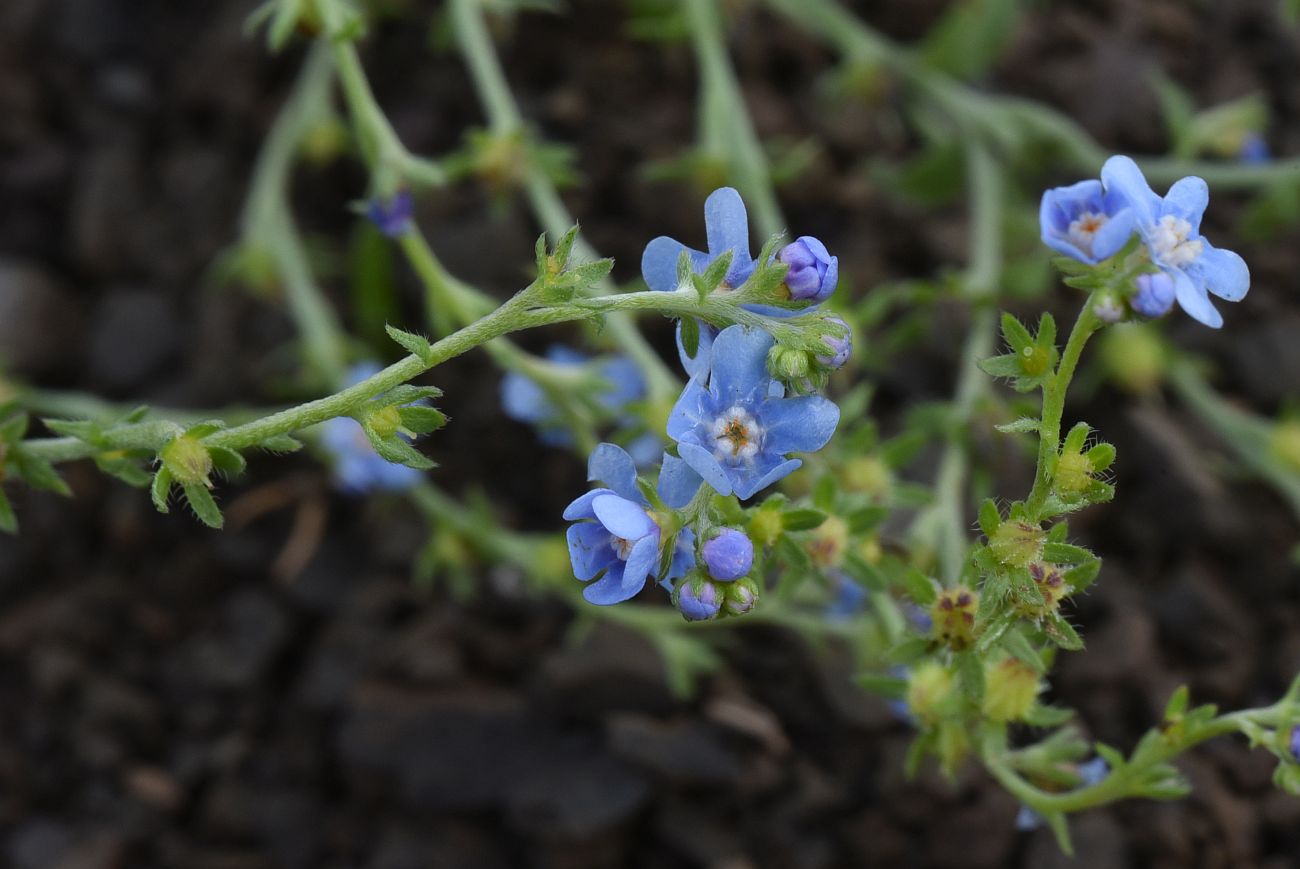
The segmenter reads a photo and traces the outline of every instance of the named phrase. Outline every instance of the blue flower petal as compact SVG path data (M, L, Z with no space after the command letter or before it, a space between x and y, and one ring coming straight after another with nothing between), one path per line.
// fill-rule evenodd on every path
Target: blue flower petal
M1204 180L1195 176L1187 176L1174 183L1165 196L1161 208L1161 215L1173 215L1188 221L1194 227L1199 227L1204 212L1208 205L1209 197L1208 186Z
M677 264L682 252L686 251L690 254L693 270L697 272L703 272L710 261L709 255L690 248L676 240L663 235L650 241L643 253L641 266L643 278L650 290L665 292L677 290Z
M671 411L667 424L666 431L668 437L674 440L680 440L702 424L706 416L711 418L713 414L713 396L700 378L692 378L687 384Z
M693 378L707 373L711 354L711 349L718 329L702 321L697 321L699 340L695 357L688 356L683 342L681 322L677 323L676 340L680 360L689 378Z
M583 591L584 598L591 603L604 606L620 603L632 597L636 592L628 595L624 588L623 579L626 563L616 560L602 578L586 586Z
M636 484L636 468L632 457L619 446L609 443L601 443L596 446L588 461L588 480L602 482L621 497L639 503L643 500Z
M630 552L625 567L622 585L630 598L644 587L647 577L657 566L659 543L658 534L644 537L636 542Z
M592 522L583 522L569 526L566 536L572 567L576 578L584 582L590 580L616 560L617 556L612 546L610 532L600 525Z
M599 488L588 492L576 499L567 506L562 514L562 518L569 521L574 521L582 519L596 519L592 503L598 496L615 494L608 488Z
M718 399L722 410L748 397L760 386L765 392L770 379L767 373L767 355L775 340L766 332L760 329L734 325L721 331L714 342L711 355L711 390Z
M732 481L721 465L711 452L695 444L689 443L679 443L678 448L679 453L689 466L693 469L716 491L722 495L730 495L733 490Z
M1101 171L1101 179L1107 194L1118 195L1133 210L1135 218L1140 226L1146 226L1154 223L1156 210L1159 206L1160 199L1151 189L1140 169L1131 158L1124 156L1114 156L1107 160Z
M615 495L607 494L599 496L592 501L592 508L598 521L614 535L627 540L637 540L648 535L657 534L658 528L640 504Z
M738 287L753 272L753 263L749 253L750 247L747 213L741 196L734 188L724 187L716 190L706 199L704 208L708 251L710 258L715 258L729 249L733 251L733 259L726 278L728 285Z
M841 411L833 402L821 396L803 396L765 401L760 407L759 419L765 430L763 451L783 455L790 452L812 452L820 449L827 443L837 427Z
M1129 208L1123 208L1111 216L1105 225L1098 230L1093 240L1092 246L1093 258L1097 262L1107 259L1119 252L1127 243L1136 229L1134 211Z
M682 459L665 453L657 485L657 492L666 505L674 509L681 509L694 497L703 481L699 473Z
M539 422L554 414L554 410L543 390L535 381L517 372L507 372L501 382L500 395L503 410L507 417L521 422L532 423Z
M1202 238L1204 248L1201 254L1191 263L1186 266L1185 270L1196 284L1202 285L1210 292L1227 301L1234 302L1241 300L1248 293L1250 282L1249 268L1243 259L1234 252L1215 248Z
M645 396L645 384L639 368L635 362L625 356L618 356L603 363L600 369L601 375L609 382L609 388L599 398L600 404L611 411L616 411Z
M685 575L695 564L694 544L695 535L689 528L682 530L679 534L668 572L660 584L671 591L675 580Z
M734 480L735 495L743 500L749 498L788 475L801 466L802 462L799 458L779 462L760 476L755 473L747 473L740 479Z
M1214 328L1220 328L1223 322L1222 317L1209 300L1205 286L1196 284L1184 271L1175 271L1169 274L1174 279L1177 302L1187 314L1207 326Z

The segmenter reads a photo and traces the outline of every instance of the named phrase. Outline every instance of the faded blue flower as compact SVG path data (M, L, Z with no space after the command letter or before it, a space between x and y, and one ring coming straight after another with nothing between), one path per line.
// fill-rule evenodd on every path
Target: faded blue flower
M865 607L867 599L867 590L845 573L837 571L831 575L834 597L824 610L825 617L832 620L840 620L849 619L861 613Z
M672 410L667 427L668 436L677 442L679 455L721 495L734 494L743 499L780 480L801 465L800 459L786 459L787 453L818 451L832 435L839 421L839 408L823 396L782 397L767 369L767 354L775 342L765 331L734 325L722 330L712 344L708 376L694 375Z
M388 238L398 238L409 229L414 209L413 197L409 191L401 190L385 202L376 198L370 200L367 210L367 216L377 229Z
M1191 175L1176 182L1163 198L1154 193L1136 163L1128 157L1116 156L1107 160L1100 175L1108 196L1118 196L1132 213L1135 227L1143 241L1153 264L1173 281L1176 300L1187 314L1207 326L1219 329L1223 319L1209 299L1209 293L1231 302L1240 301L1248 292L1250 281L1248 266L1236 253L1215 248L1200 235L1199 228L1204 211L1208 204L1208 187L1203 179Z
M1162 317L1170 311L1174 303L1176 294L1173 280L1166 273L1142 274L1135 279L1136 291L1129 302L1135 312L1144 317L1152 319Z
M500 394L503 410L509 418L536 426L542 441L550 446L565 447L573 444L573 436L564 426L562 415L540 384L521 373L511 370L502 378ZM600 360L596 370L609 386L596 397L597 403L615 416L630 404L645 397L646 389L640 370L632 360L622 356ZM545 358L554 365L577 368L592 362L591 357L563 345L554 345L546 351ZM649 461L657 460L661 447L655 438ZM633 452L643 457L648 453L643 443ZM647 464L639 461L640 466Z
M636 468L631 456L621 448L607 443L598 445L589 460L588 479L601 481L609 488L598 488L579 497L566 508L562 517L576 523L567 530L567 542L575 577L588 584L583 595L592 604L609 605L630 599L640 591L659 565L661 533L636 482ZM665 455L657 492L666 504L676 510L691 500L702 481L679 460ZM682 576L694 565L693 534L686 529L679 534L665 584Z
M1272 158L1271 151L1265 138L1259 132L1250 132L1243 138L1238 150L1238 159L1243 163L1255 165L1268 163Z
M1040 227L1042 242L1058 252L1087 264L1095 264L1112 256L1122 249L1132 235L1134 215L1130 205L1119 192L1104 190L1102 183L1096 180L1085 180L1069 186L1050 189L1044 192L1040 205Z
M321 443L332 456L332 467L335 483L344 492L357 495L375 490L398 491L408 489L421 479L423 472L407 466L387 461L376 452L357 421L347 416L333 418L321 424ZM355 385L379 372L383 366L375 362L368 361L353 366L347 374L347 386Z
M701 549L701 556L708 573L714 580L730 582L748 575L753 565L754 547L752 541L744 532L734 528L723 528L714 536L704 543Z
M719 585L707 579L696 581L685 581L677 592L677 606L687 621L706 621L717 617L725 600L724 593Z
M833 293L838 282L838 258L831 255L823 243L812 236L803 236L781 249L775 258L788 266L785 282L792 299L809 301L815 303L823 302Z

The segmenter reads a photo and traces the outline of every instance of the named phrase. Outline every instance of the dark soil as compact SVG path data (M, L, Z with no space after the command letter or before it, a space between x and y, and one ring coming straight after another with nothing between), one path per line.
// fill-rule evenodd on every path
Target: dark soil
M0 862L16 869L343 867L662 867L1021 866L1292 867L1300 850L1300 801L1271 791L1271 759L1227 739L1183 760L1196 794L1175 804L1128 803L1075 821L1076 863L1063 860L1047 832L1016 833L1016 803L975 770L950 787L933 772L907 783L900 772L910 730L852 686L846 661L768 627L740 629L725 654L729 667L689 701L674 698L645 639L605 625L572 646L566 608L524 596L511 572L483 566L472 603L412 588L409 565L425 531L398 501L348 502L309 459L255 460L245 481L222 488L232 527L215 534L80 465L67 468L74 502L8 489L22 514L23 536L0 542ZM7 0L0 14L0 347L16 372L41 385L185 407L280 400L292 327L275 305L207 278L216 255L233 240L252 161L302 55L300 45L275 58L240 32L251 2L171 3L128 0ZM1090 650L1062 660L1054 697L1078 708L1095 738L1130 747L1179 683L1226 708L1273 701L1300 665L1300 597L1288 554L1298 527L1281 500L1259 484L1221 480L1205 464L1215 445L1175 403L1139 403L1104 388L1071 407L1119 446L1119 502L1084 515L1074 529L1107 559L1101 583L1076 611ZM644 160L673 156L693 138L695 69L689 49L635 43L622 35L622 6L587 0L565 17L521 16L502 49L525 112L552 139L575 144L585 181L567 197L596 247L618 258L617 277L630 280L648 237L699 235L700 194L638 173ZM1112 148L1155 151L1165 144L1150 96L1130 78L1157 61L1206 104L1261 89L1279 118L1269 137L1279 154L1300 148L1296 35L1273 23L1271 1L1195 5L1171 0L1036 4L989 86L1044 99L1073 114ZM931 274L963 260L961 210L924 211L884 196L861 169L867 157L905 155L914 144L863 107L823 113L814 95L831 56L785 23L749 10L738 21L734 54L762 134L820 138L825 152L806 177L782 193L791 225L820 236L840 255L854 293L890 278ZM555 530L562 505L584 486L580 464L499 417L494 370L472 355L440 371L453 424L436 437L437 481L455 491L480 483L513 526ZM1216 359L1223 389L1266 413L1300 390L1295 233L1276 246L1238 247L1251 263L1256 288L1220 334L1179 322L1170 333ZM378 26L365 52L381 100L416 153L443 153L481 118L457 56L426 51L429 3L395 3L408 14ZM420 221L454 272L503 296L521 284L537 230L520 204L493 210L487 194L464 184L421 203ZM365 192L363 173L346 161L299 176L299 220L341 250L353 221L345 205ZM953 335L936 331L925 350L880 376L884 427L896 427L900 410L951 388ZM861 4L866 17L900 39L924 33L943 3ZM295 528L323 521L322 543L293 569ZM1222 235L1240 201L1222 195L1211 212ZM343 302L345 275L324 280Z

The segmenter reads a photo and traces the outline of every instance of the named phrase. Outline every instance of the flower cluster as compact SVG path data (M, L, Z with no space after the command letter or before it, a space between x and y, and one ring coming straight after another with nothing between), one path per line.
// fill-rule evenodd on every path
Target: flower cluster
M1189 176L1176 182L1162 198L1152 190L1137 164L1127 156L1113 156L1102 166L1101 178L1045 191L1039 212L1042 240L1055 251L1082 263L1094 266L1126 251L1135 233L1140 243L1125 264L1125 273L1139 271L1128 283L1125 301L1134 314L1148 318L1164 316L1176 302L1190 316L1213 329L1222 326L1222 316L1209 299L1210 293L1231 303L1241 300L1249 290L1250 278L1246 263L1234 252L1215 248L1200 233L1200 224L1208 202L1208 188L1203 179ZM1120 319L1125 313L1114 299L1101 300L1096 313L1108 320Z
M665 429L673 450L664 454L656 487L637 480L634 457L612 444L601 444L590 458L589 477L606 485L575 500L566 510L570 555L576 578L588 584L583 595L594 604L614 604L635 596L653 578L671 593L673 603L689 621L747 613L757 602L759 586L753 574L760 557L750 536L733 522L739 504L724 509L726 499L749 499L788 475L802 464L790 454L818 451L828 442L839 422L839 408L819 394L787 395L790 386L809 393L816 364L821 376L847 362L852 346L848 324L836 317L801 322L831 322L839 329L818 332L824 352L787 348L811 358L796 379L773 362L784 349L768 331L753 325L698 326L698 340L686 341L679 323L678 348L689 380L671 412ZM776 289L766 296L732 296L737 309L792 325L789 317L812 310L829 298L838 282L838 262L816 238L802 237L758 261L751 255L746 210L737 191L725 187L709 196L705 204L707 251L696 250L665 236L650 241L642 260L643 277L652 291L696 293L699 286L680 287L684 274L702 275L716 264L717 286L705 287L712 294L742 293L759 272L771 276ZM502 394L513 415L540 424L552 418L540 389L526 380L508 378ZM632 381L605 375L617 386ZM617 388L610 396L626 401Z

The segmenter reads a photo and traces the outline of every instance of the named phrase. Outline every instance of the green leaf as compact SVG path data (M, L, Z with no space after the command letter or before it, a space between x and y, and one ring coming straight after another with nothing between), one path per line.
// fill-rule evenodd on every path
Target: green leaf
M1103 442L1097 444L1088 450L1086 456L1092 467L1094 473L1105 471L1113 465L1116 457L1116 449L1112 444Z
M1074 852L1069 831L1067 817L1061 812L1047 812L1042 815L1052 831L1056 839L1059 849L1068 857L1074 857Z
M182 489L187 501L197 517L206 525L215 529L221 529L224 523L223 517L209 489L201 483L182 483Z
M263 450L274 453L292 453L302 448L302 443L289 435L276 435L265 439L258 444L258 447Z
M232 476L242 474L246 467L246 460L237 452L231 449L223 447L209 447L208 451L214 467L223 473Z
M225 428L225 423L219 420L208 420L196 424L186 429L184 435L197 439L201 439L219 431Z
M1023 373L1019 357L1014 354L1005 354L984 359L979 362L980 369L991 376L1001 378L1019 378Z
M136 461L126 458L117 457L113 458L106 458L101 455L94 457L95 464L102 472L115 478L135 488L144 488L149 486L153 476Z
M1018 616L1014 612L1008 611L991 616L991 620L986 622L983 627L974 647L977 654L984 654L1001 641L1008 631L1018 620Z
M992 538L1002 523L1001 516L995 502L991 499L987 499L982 502L978 512L978 525L986 537Z
M29 421L27 414L18 413L0 422L0 443L19 444L26 432Z
M897 664L909 664L918 660L929 653L931 646L931 641L922 637L910 637L888 651L887 655L889 662Z
M1078 564L1091 560L1095 560L1096 556L1089 550L1085 548L1069 544L1057 542L1049 542L1044 545L1043 554L1044 560L1059 565Z
M694 359L698 352L699 348L700 335L699 322L693 317L684 317L680 321L682 343L687 358Z
M1033 346L1034 340L1028 330L1019 320L1009 313L1003 313L1001 317L1001 329L1006 343L1014 352L1010 355L1014 358L1024 350Z
M606 258L583 264L569 269L563 273L564 283L578 293L584 292L594 285L604 280L612 270L614 264L612 259Z
M1077 593L1085 589L1093 583L1099 574L1102 562L1100 558L1094 558L1071 568L1063 573L1063 579L1071 589L1071 593Z
M1024 723L1032 727L1049 728L1059 727L1071 721L1075 716L1073 710L1035 703L1024 719Z
M154 505L159 512L165 514L169 512L168 499L172 485L172 475L165 465L160 467L154 476L151 488L151 497Z
M404 405L428 399L433 399L443 396L443 390L433 386L421 386L410 384L402 384L386 392L383 396L385 403L393 405Z
M833 511L838 490L837 478L833 475L827 474L818 478L813 486L812 499L814 507L828 513Z
M1002 636L1001 645L1006 651L1041 675L1047 675L1047 666L1039 653L1020 630L1009 630Z
M4 492L0 489L0 531L15 535L18 529L18 523L16 515L8 498Z
M849 533L855 535L864 533L878 527L889 515L890 509L882 505L872 505L855 510L846 517Z
M1077 651L1084 648L1084 643L1075 630L1058 612L1053 612L1047 617L1046 629L1048 636L1062 648L1071 651Z
M959 688L972 704L978 705L982 702L985 690L984 667L982 659L971 651L965 651L954 654L954 661L956 665L957 683Z
M779 559L787 564L789 568L797 573L806 573L812 569L812 561L806 550L792 538L783 534L778 539L774 549Z
M786 531L800 531L813 529L818 527L827 519L827 514L819 510L808 508L800 508L782 512L782 524Z
M890 675L882 674L860 674L854 678L858 685L867 690L890 699L901 699L906 696L908 684L907 680Z
M416 434L428 434L441 428L446 424L447 416L435 408L424 406L400 407L398 412L403 427Z
M699 276L700 281L696 286L700 293L701 302L711 292L716 289L723 283L734 257L734 249L728 248L722 255L717 257L706 269L703 274Z
M1190 697L1189 686L1181 685L1172 694L1166 706L1164 713L1164 721L1171 722L1181 717L1188 707Z
M579 226L575 224L563 234L555 246L552 258L558 269L564 270L567 266L579 232Z
M1026 433L1035 432L1039 431L1040 419L1029 417L1021 417L1009 423L995 425L995 429L1004 433Z
M1062 446L1061 453L1077 453L1082 452L1084 446L1088 435L1091 431L1091 427L1086 422L1079 422L1072 427L1065 438Z
M89 420L49 419L43 419L42 423L49 429L55 433L67 437L72 437L93 445L101 445L103 438L103 430L100 424Z
M420 359L427 364L433 364L431 343L423 337L409 332L404 331L390 325L386 325L385 329L390 338L403 348Z
M13 452L13 464L24 481L34 489L50 491L71 498L72 492L50 462L31 455L20 446Z
M1057 326L1054 317L1049 313L1045 312L1041 315L1035 340L1035 345L1052 350L1056 349Z
M898 581L906 593L917 605L926 606L933 604L937 597L936 583L930 578L915 568L907 568L897 577Z

